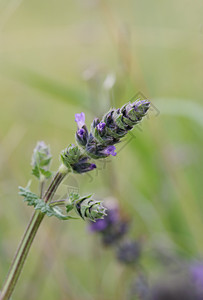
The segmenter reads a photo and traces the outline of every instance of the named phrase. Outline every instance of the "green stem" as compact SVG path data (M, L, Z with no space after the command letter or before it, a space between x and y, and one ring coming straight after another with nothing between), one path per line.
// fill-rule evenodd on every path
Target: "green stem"
M51 207L63 205L66 203L66 200L61 199L63 200L58 200L50 202L49 204Z
M23 237L21 241L12 263L6 279L2 288L0 296L0 300L9 300L12 294L18 280L24 264L28 254L33 241L40 225L45 215L39 211L35 211L26 229ZM58 187L66 175L68 170L62 166L56 174L49 186L43 198L45 202L50 202L54 195Z
M41 199L43 197L43 193L45 182L46 181L41 181L43 182L40 182L39 193Z

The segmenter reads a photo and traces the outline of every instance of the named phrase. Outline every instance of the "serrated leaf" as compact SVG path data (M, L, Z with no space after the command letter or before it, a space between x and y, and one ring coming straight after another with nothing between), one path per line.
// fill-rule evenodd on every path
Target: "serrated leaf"
M49 217L54 216L59 219L61 220L78 219L67 215L64 215L59 207L55 206L56 207L52 207L47 203L46 203L41 199L34 193L33 193L27 188L19 187L20 192L19 193L20 195L24 197L24 202L28 202L27 203L29 206L33 206L35 210L39 210L44 214L45 214Z

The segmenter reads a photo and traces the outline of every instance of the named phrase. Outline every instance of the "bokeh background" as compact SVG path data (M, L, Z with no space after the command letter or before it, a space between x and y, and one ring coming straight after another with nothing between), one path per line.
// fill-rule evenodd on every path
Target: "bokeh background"
M202 148L203 107L202 103L203 85L202 79L203 61L203 2L199 0L144 1L138 0L85 0L79 1L51 0L0 0L0 227L0 283L2 284L17 246L32 212L32 208L27 207L18 195L18 185L25 186L31 176L30 162L33 149L38 140L43 140L50 145L53 156L52 170L56 170L59 163L59 152L74 140L75 129L74 114L84 111L89 125L95 116L101 116L111 106L119 107L134 97L149 99L153 104L148 117L118 148L118 156L98 165L98 170L83 176L72 175L64 183L58 193L62 194L70 188L78 188L81 194L94 192L98 198L115 197L125 213L131 220L131 237L142 240L144 251L142 264L151 274L156 274L160 267L151 256L177 255L188 260L201 259L203 251ZM133 271L117 262L111 249L103 249L98 237L89 233L85 222L79 220L63 222L53 219L46 218L41 227L32 248L14 295L14 299L38 299L103 300L124 299ZM38 192L37 183L33 177L32 190Z

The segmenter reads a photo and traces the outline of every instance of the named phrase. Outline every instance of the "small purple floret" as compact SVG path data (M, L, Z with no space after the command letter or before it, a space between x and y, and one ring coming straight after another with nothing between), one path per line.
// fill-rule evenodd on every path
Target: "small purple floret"
M86 131L82 128L77 131L78 135L82 138L84 136L85 132Z
M78 127L78 128L82 128L83 125L85 125L85 116L84 112L79 113L81 114L75 114L75 122L77 123Z
M116 156L118 154L115 152L116 148L115 146L109 146L104 150L103 151L104 153L108 155Z
M96 164L91 164L89 168L91 169L89 170L92 170L96 168Z
M100 122L97 126L97 128L100 132L101 131L105 128L106 124L104 122Z

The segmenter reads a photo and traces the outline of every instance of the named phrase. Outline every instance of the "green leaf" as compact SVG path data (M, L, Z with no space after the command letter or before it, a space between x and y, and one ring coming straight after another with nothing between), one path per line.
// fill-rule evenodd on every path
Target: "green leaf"
M24 197L24 202L27 202L27 205L32 206L33 206L35 210L38 210L45 214L49 217L54 216L59 219L62 220L76 219L76 218L66 215L64 215L59 207L55 206L56 207L52 207L47 203L46 203L41 199L34 193L33 193L27 188L19 187L20 192L19 193L20 195Z
M41 174L45 176L46 178L47 179L51 177L52 176L52 172L47 170L45 170L41 168L40 169Z
M41 161L40 165L41 167L49 165L52 159L52 157L45 159Z
M40 179L40 173L39 169L37 165L36 164L32 170L32 174L39 179Z
M71 211L74 207L74 204L67 204L66 207L66 211L67 213Z

